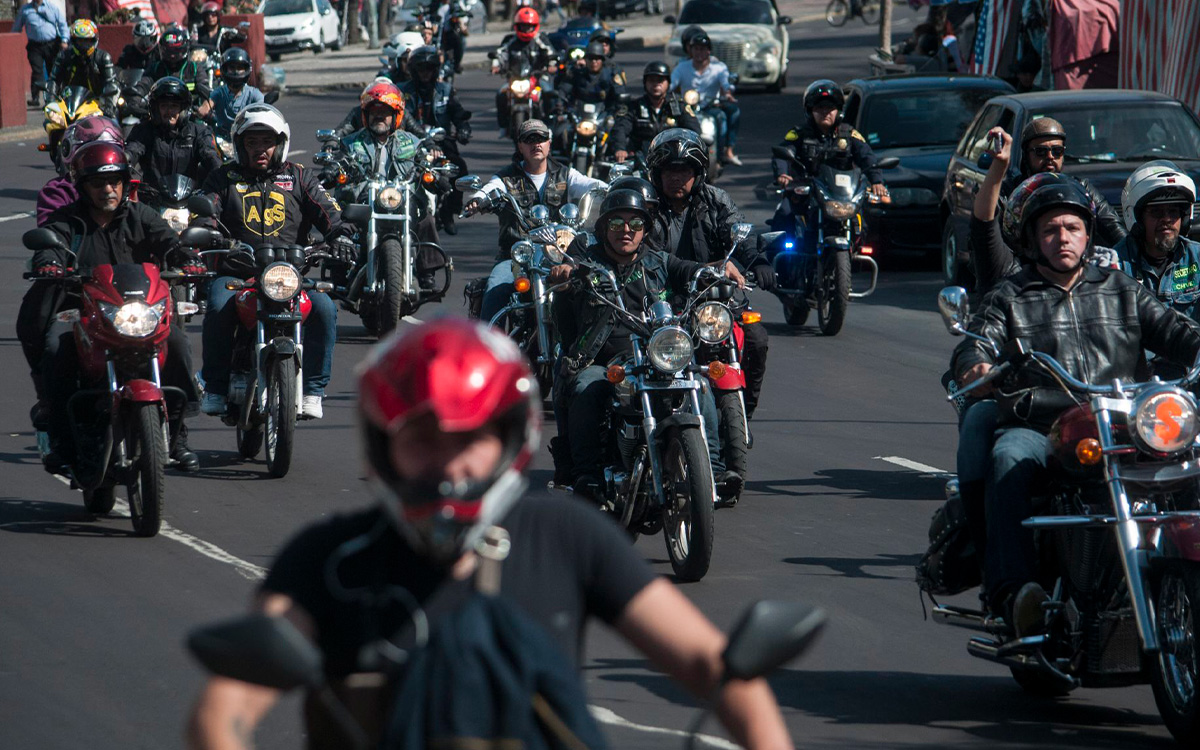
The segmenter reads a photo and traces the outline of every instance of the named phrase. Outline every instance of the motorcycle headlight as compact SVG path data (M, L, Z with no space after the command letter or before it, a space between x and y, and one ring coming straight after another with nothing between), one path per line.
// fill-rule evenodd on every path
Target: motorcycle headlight
M647 346L647 353L652 365L663 373L674 373L680 371L691 361L693 353L693 347L690 337L683 329L673 326L669 326L658 330L651 337Z
M1170 387L1149 390L1135 400L1133 408L1134 438L1142 449L1159 454L1173 454L1188 448L1195 440L1200 424L1197 420L1195 402L1190 396L1181 390Z
M300 290L301 280L299 272L289 264L280 262L268 266L262 275L260 286L263 293L270 299L277 302L283 302L292 298Z
M715 120L711 118L705 118L700 120L701 128L701 136L708 141L712 141L716 136L716 127Z
M854 215L857 207L855 203L847 201L830 200L825 202L825 213L831 218L838 220L844 220L848 219Z
M597 128L595 121L585 120L576 124L576 131L580 136L590 137L595 135Z
M732 328L732 316L729 310L725 305L715 302L709 302L698 307L694 313L697 336L706 343L713 344L721 342L727 338Z
M181 232L188 227L189 221L189 211L185 208L168 208L163 211L162 216L173 230L177 232Z
M148 305L139 300L133 300L118 306L103 302L99 303L100 310L113 325L119 334L133 338L144 338L153 334L166 310L166 304L165 300L153 305Z
M376 201L378 208L385 211L395 211L401 204L403 197L401 192L397 188L391 187L387 187L380 191L377 196Z
M696 90L692 89L685 92L683 97L685 104L692 106L696 106L700 100L699 94Z
M511 255L513 261L523 267L528 267L534 251L534 245L528 241L518 241L512 246Z
M531 83L529 79L519 79L511 82L510 87L511 92L516 96L521 97L527 96L529 94L531 87Z
M52 103L44 108L44 114L46 118L50 123L64 128L66 124L64 116L56 103Z

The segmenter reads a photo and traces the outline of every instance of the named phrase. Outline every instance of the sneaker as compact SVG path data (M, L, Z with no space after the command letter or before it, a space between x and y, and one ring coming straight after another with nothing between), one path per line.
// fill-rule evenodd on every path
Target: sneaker
M1041 585L1035 582L1030 582L1023 585L1018 591L1013 600L1011 625L1017 638L1023 638L1039 634L1045 630L1045 618L1042 605L1049 597Z
M204 414L216 416L220 416L225 414L228 406L226 396L214 393L206 393L203 398L201 405L201 410Z
M319 419L323 418L322 396L318 395L304 395L302 402L302 417L309 419Z
M731 164L737 166L742 166L743 164L739 157L735 154L730 151L726 155L723 161L728 164Z

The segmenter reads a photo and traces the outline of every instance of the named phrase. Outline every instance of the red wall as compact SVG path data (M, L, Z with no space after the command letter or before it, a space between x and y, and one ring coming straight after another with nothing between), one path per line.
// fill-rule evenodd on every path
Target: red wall
M114 63L118 60L125 46L133 43L133 24L122 24L118 25L98 25L99 35L99 47L110 55Z
M244 20L250 23L250 27L247 31L247 42L238 45L246 49L251 59L252 67L251 84L257 86L259 82L261 68L266 58L263 19L262 14L223 14L221 25L235 27Z
M30 71L25 52L26 36L22 33L0 33L0 59L7 62L0 66L0 127L24 126L27 122L26 105L30 80ZM12 27L10 22L5 30ZM19 60L21 64L14 64Z

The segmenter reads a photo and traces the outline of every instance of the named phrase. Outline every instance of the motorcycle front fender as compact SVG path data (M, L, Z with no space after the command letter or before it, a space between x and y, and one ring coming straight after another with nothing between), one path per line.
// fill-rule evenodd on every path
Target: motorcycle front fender
M658 422L655 431L655 441L661 441L661 437L667 433L671 428L698 428L702 427L702 420L701 416L684 412L676 412Z
M709 376L709 379L714 389L724 391L744 390L746 386L746 381L745 374L739 365L731 364L727 364L724 376L718 379Z
M295 341L288 337L281 336L273 339L264 351L264 356L289 357L297 356L298 348Z
M142 379L133 379L125 382L118 393L120 400L138 403L153 403L162 402L164 398L162 389L150 380Z

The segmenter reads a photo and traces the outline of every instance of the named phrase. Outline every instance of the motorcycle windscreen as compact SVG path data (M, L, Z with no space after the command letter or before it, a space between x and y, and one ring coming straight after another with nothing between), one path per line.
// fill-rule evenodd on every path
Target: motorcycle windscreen
M174 207L184 207L187 200L196 190L196 185L193 179L185 175L179 174L173 174L165 177L159 185L160 192L164 199Z
M824 164L820 167L818 175L820 180L828 191L827 198L838 200L847 201L853 198L861 177L861 172L857 167L847 170L838 169L829 164Z

